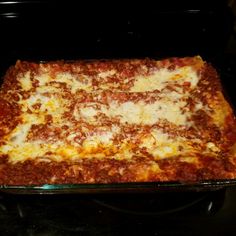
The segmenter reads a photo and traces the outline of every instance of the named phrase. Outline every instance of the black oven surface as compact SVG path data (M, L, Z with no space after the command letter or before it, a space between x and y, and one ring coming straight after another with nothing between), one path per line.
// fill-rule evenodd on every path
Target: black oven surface
M149 194L83 195L26 195L1 195L0 202L0 220L1 218L0 231L1 235L23 235L36 236L47 235L54 236L75 235L96 235L100 236L109 235L189 235L235 235L236 227L235 223L236 211L236 189L227 189L209 193L189 193Z
M99 58L141 58L145 57L160 58L174 56L200 55L205 59L217 58L223 51L232 29L232 16L229 11L226 0L212 1L214 0L199 1L195 0L191 1L184 0L174 1L159 1L155 3L151 1L136 3L122 0L118 1L96 1L92 3L85 1L78 4L74 1L40 1L33 0L29 1L1 1L0 6L1 50L0 59L5 65L14 64L17 59L36 60Z

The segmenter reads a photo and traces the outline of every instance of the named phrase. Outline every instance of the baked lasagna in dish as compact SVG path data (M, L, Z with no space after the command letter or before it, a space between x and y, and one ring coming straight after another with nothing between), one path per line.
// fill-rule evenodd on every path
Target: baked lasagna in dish
M69 62L59 61L40 63L19 61L6 72L0 92L0 185L28 185L82 183L154 182L167 181L197 181L236 178L236 120L232 109L223 94L218 74L212 66L197 56L182 58L171 58L158 61L149 59L139 60L115 60L75 61Z

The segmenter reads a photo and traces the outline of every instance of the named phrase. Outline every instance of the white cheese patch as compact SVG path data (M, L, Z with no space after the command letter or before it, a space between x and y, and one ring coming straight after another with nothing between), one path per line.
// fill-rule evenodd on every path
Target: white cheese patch
M63 72L65 73L58 73L56 76L55 81L57 82L61 82L66 84L69 89L70 89L72 93L74 93L78 90L84 90L88 92L92 90L92 88L91 79L88 79L86 83L84 82L79 81L79 79L71 74L69 73Z
M161 130L153 129L151 133L143 137L142 140L141 147L145 147L149 153L155 157L155 158L160 159L166 158L180 154L180 153L184 151L179 151L179 145L181 145L185 150L188 149L187 144L186 147L183 147L184 143L184 139L180 137L176 137L175 139L170 138L167 134L162 132Z
M45 152L41 149L43 145L36 144L35 142L29 142L27 141L27 137L33 124L39 124L44 123L44 116L33 114L24 113L23 115L22 113L22 121L23 123L18 125L11 133L8 137L7 144L1 146L0 153L4 154L8 154L12 162L23 161L29 158L33 158L37 156L38 156L39 152L43 153Z
M44 96L40 94L35 94L31 96L27 99L23 99L18 103L22 106L21 107L22 112L26 112L28 109L33 110L34 110L33 105L37 104L38 103L45 103L49 101L51 99L48 97Z
M94 136L103 144L112 144L113 133L111 132L103 132L97 136Z
M134 154L130 147L126 144L125 144L121 145L121 146L119 150L120 151L114 154L114 158L120 160L127 159L125 160L129 159L133 159L132 158Z
M21 162L30 159L42 158L43 159L52 159L56 161L61 161L64 159L69 159L73 158L78 157L78 151L75 147L64 144L62 142L51 144L45 143L42 141L36 141L28 142L26 141L21 144L19 143L20 144L8 143L10 144L4 146L0 151L0 153L7 154L8 154L10 159L9 160L14 163L19 162ZM48 156L46 152L51 152L52 154Z
M119 126L112 124L112 132L115 133L119 133L121 129Z
M39 85L40 87L43 86L47 85L48 83L52 81L52 78L47 74L39 74L41 75L37 75L36 74L35 79L39 81Z
M78 135L79 134L74 133L70 133L66 138L68 141L73 142L74 140Z
M90 103L86 104L78 104L76 105L74 111L73 109L73 114L74 118L78 121L82 119L89 123L97 122L96 121L96 117L94 117L98 114L99 110L94 107L95 103Z
M187 66L174 70L170 70L166 69L166 68L155 71L152 75L144 76L139 76L135 77L135 81L133 87L129 90L132 92L142 92L158 90L160 91L168 85L173 85L177 84L181 85L185 82L190 82L191 84L191 88L197 87L196 86L199 80L199 77L196 72L191 67Z
M24 91L28 91L28 90L32 89L32 82L30 76L30 72L28 72L30 71L26 72L23 76L18 78L18 82L19 81L21 86Z
M116 73L116 70L112 69L114 70L110 70L102 72L99 73L98 76L104 79L105 78L112 76Z
M107 132L95 133L92 135L87 136L87 138L83 141L82 146L82 152L79 152L78 155L79 157L86 158L94 157L99 158L104 157L110 153L113 153L114 148L112 139L113 137L113 133L108 131Z
M200 110L204 107L202 102L197 102L195 106L195 111L196 111Z
M90 146L90 145L94 147L98 147L100 144L105 145L110 145L112 144L113 132L108 131L104 131L99 133L94 133L91 135L87 136L87 137L84 142L83 145L87 145Z
M62 91L61 92L60 88L55 87L48 85L43 85L39 87L38 86L36 90L36 94L33 96L37 96L37 94L42 94L42 95L46 93L54 94L57 93L61 93Z
M95 116L97 115L98 111L99 110L97 110L92 107L82 107L81 109L80 107L80 112L83 118L87 119L91 119Z
M21 124L16 127L11 134L8 139L9 139L9 140L8 144L9 143L12 145L19 146L17 145L22 145L26 140L26 138L31 127L31 123L27 123L25 124Z
M22 115L22 120L24 125L30 125L30 126L34 124L43 124L45 121L44 117L45 118L43 114L32 114L26 113Z
M9 158L10 156L10 161L14 163L19 162L21 162L30 159L34 159L35 157L39 157L44 155L46 151L46 145L43 145L35 144L31 142L25 142L21 145L17 145L13 146L9 145L11 148L8 152Z
M63 99L55 95L53 95L50 97L44 95L44 94L37 93L32 95L27 99L23 100L22 100L18 103L22 105L21 110L23 111L23 115L27 115L27 113L25 113L28 109L32 112L33 112L39 116L46 115L52 115L53 119L53 121L57 122L61 121L62 117L61 119L62 114L66 111L65 105L66 100ZM39 108L36 108L33 106L37 104L41 104ZM36 115L35 116L37 119Z
M221 150L215 145L216 144L212 142L208 142L206 146L208 150L215 152L219 152Z
M169 97L167 98L174 100L172 101L177 101L181 99L185 96L188 96L188 94L184 95L183 91L179 92L179 93L175 91L172 91L168 92L168 91L165 93L163 93L159 96L162 97Z
M187 103L183 101L178 101L174 103L165 98L162 99L151 104L145 104L144 102L140 101L136 103L132 102L131 101L119 104L116 102L109 103L109 107L102 106L101 111L109 117L115 117L119 118L122 123L136 124L151 125L157 123L161 119L165 119L177 125L187 125L187 119L190 115L188 113L181 110Z

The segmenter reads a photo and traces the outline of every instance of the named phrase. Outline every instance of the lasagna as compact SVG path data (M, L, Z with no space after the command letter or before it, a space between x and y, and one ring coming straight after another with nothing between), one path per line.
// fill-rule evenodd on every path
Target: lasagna
M75 61L70 62L62 61L56 61L40 63L17 61L15 66L10 67L3 79L0 91L0 184L9 185L70 184L75 183L114 183L125 182L196 181L236 178L236 120L232 109L224 96L219 77L215 69L200 57L171 58L158 61L150 59Z

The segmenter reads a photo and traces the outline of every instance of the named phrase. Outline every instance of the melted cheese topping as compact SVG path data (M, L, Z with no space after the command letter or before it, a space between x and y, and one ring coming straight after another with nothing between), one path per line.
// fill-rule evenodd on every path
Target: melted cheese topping
M24 91L27 91L31 89L32 87L32 82L30 76L30 71L26 72L23 76L18 78L18 82L19 81L21 86Z
M39 86L41 87L37 88L41 90L44 89L55 90L55 84L54 87L51 85L50 86L50 82L64 83L66 86L71 92L73 94L78 90L80 90L91 91L92 87L91 80L88 80L85 75L84 77L83 75L82 82L80 76L73 75L69 73L63 72L65 73L57 73L54 79L47 74L49 73L43 73L39 75L35 76L35 79L39 81ZM23 78L22 78L23 80L25 79Z
M136 124L147 125L152 125L156 123L161 119L165 119L169 121L178 125L182 125L186 123L186 121L188 114L184 114L181 110L186 104L186 102L177 101L176 103L171 102L164 98L164 99L158 101L152 104L146 104L142 101L137 103L131 102L127 102L120 104L113 102L109 105L108 109L102 109L102 112L109 117L120 117L121 123ZM171 110L170 108L171 105Z
M173 85L177 83L179 85L183 85L184 82L188 82L191 84L191 88L192 88L196 87L197 83L198 83L199 79L196 72L191 67L187 66L186 66L175 70L171 71L165 68L159 70L154 72L152 75L146 76L137 76L137 78L135 78L135 82L133 87L131 88L131 92L142 92L158 90L162 90L167 84L169 85Z
M141 147L143 147L147 149L148 153L152 154L155 158L159 159L176 156L180 155L184 153L190 153L194 151L194 150L186 138L180 137L171 138L168 134L156 129L153 129L150 134L145 135L141 140ZM199 140L194 140L197 141Z
M78 90L92 91L91 90L92 84L90 79L90 83L85 83L80 81L79 79L80 78L72 75L73 74L67 73L58 73L56 76L55 80L56 82L65 83L68 89L70 89L71 93L73 94Z
M37 80L39 85L26 99L21 96L19 103L21 110L21 122L4 140L5 144L0 147L0 153L8 155L10 161L14 163L32 159L43 161L61 161L65 160L76 161L82 158L103 158L130 159L135 155L144 155L139 153L141 147L156 159L162 159L177 156L183 153L194 153L194 149L185 137L172 137L161 129L153 128L148 134L143 126L152 126L164 121L176 126L188 127L192 125L191 117L193 113L189 111L187 99L191 96L191 90L197 87L200 78L192 66L185 66L174 70L162 69L154 71L151 75L143 76L138 75L132 78L134 84L127 92L140 94L157 90L157 99L147 104L144 100L132 101L120 101L108 99L108 103L104 103L100 100L91 102L76 102L77 92L84 90L88 95L95 94L101 97L103 90L110 90L120 84L106 83L106 78L116 75L116 70L105 71L98 73L97 78L104 81L95 88L92 84L92 78L86 75L64 72L56 73L54 77L50 76L50 68L45 71L41 65L42 72L32 78L29 71L17 78L22 90L28 92L33 88L32 79ZM51 126L60 130L61 141L50 139L50 142L37 136L31 141L30 134L36 125L46 125L49 114L52 118ZM209 152L217 152L218 148L214 143L209 142L206 147ZM133 133L126 133L123 127L136 126L140 127ZM204 105L199 100L195 105L194 110L205 109ZM109 125L104 125L102 116L110 121ZM185 90L183 84L189 83L189 90ZM58 84L64 84L67 90L63 90ZM67 130L62 130L62 126L67 126ZM115 142L122 134L124 137ZM69 90L72 96L66 96ZM200 142L197 138L191 142ZM119 123L113 124L114 119ZM115 92L119 93L118 88Z
M107 70L109 71L100 72L98 75L99 77L104 78L105 78L115 75L116 71L114 70Z
M53 121L56 122L60 122L63 114L66 110L65 105L66 107L66 101L59 97L55 95L53 95L49 97L43 94L38 93L31 95L28 99L24 100L22 100L18 103L23 107L21 109L23 113L23 120L25 120L29 115L30 114L26 113L29 109L34 115L35 113L34 118L36 120L40 118L42 120L41 116L42 117L47 115L51 115L53 117ZM38 104L40 107L33 107ZM48 91L46 90L44 89L44 91Z

